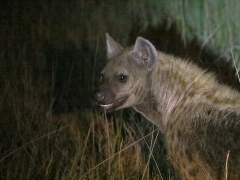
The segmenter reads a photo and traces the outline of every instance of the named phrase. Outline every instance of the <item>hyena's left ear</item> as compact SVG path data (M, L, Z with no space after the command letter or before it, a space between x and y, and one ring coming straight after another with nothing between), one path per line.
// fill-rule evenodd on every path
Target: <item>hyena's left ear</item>
M134 50L128 54L136 61L136 62L144 65L149 71L153 69L156 63L157 59L157 52L154 46L147 40L141 37L138 37L135 43Z
M112 58L113 56L120 52L123 48L123 47L113 40L114 39L110 37L108 33L106 33L106 37L107 49L107 55L108 59Z

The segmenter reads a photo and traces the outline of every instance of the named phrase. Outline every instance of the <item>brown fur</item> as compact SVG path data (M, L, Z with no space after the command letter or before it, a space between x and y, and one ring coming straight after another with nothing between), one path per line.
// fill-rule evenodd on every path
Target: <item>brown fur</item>
M226 173L229 179L240 179L240 94L226 86L218 84L212 74L206 72L194 65L172 56L155 50L154 46L148 41L142 38L138 38L134 46L129 48L124 49L109 36L107 35L108 56L109 62L102 72L103 79L99 88L95 94L95 101L108 111L132 106L135 110L139 112L150 121L157 125L164 135L167 147L168 155L173 165L180 175L181 179L225 179ZM227 162L227 155L230 156ZM226 172L226 162L228 167Z

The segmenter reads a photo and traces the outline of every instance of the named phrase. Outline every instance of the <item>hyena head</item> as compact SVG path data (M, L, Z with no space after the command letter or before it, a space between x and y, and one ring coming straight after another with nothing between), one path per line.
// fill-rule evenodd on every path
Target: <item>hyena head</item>
M139 36L136 41L134 46L129 48L124 48L116 42L106 33L107 53L108 63L101 73L100 84L98 88L94 93L94 98L95 102L106 110L109 111L115 110L140 104L143 100L148 87L147 79L148 75L156 65L157 56L157 52L152 44L147 40Z

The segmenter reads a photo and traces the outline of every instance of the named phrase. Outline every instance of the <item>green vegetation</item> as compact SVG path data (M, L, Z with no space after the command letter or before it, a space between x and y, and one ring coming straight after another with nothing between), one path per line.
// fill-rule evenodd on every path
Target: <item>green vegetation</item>
M175 20L185 42L196 36L203 42L202 46L209 45L223 56L231 57L231 49L236 61L239 56L239 45L240 40L238 32L240 25L239 21L240 15L239 10L240 2L236 0L229 1L219 0L214 1L206 0L202 1L180 0L165 1L155 0L148 1L142 0L123 1L119 0L63 1L10 1L1 1L0 12L0 47L0 135L1 139L0 152L0 179L107 179L177 179L168 164L152 163L156 170L152 171L148 162L148 158L151 151L147 148L143 150L141 143L145 144L145 140L137 141L149 133L143 127L135 128L127 123L135 118L124 120L124 116L117 115L107 118L86 107L63 114L53 114L53 108L56 97L54 93L58 83L55 77L58 72L59 65L57 65L59 56L53 56L50 61L44 50L50 47L59 51L67 47L71 50L75 49L84 55L82 59L78 59L80 63L80 72L63 79L66 90L76 79L80 79L81 85L79 92L89 101L91 92L94 86L95 77L103 63L105 55L105 33L109 32L115 39L126 45L133 25L137 24L143 29L150 25L156 25L166 18L171 22ZM74 96L71 100L74 106L74 101L80 101L80 104L84 104L84 99L79 100ZM160 159L165 157L163 149L159 153L155 153L154 157L159 154ZM148 138L154 143L155 137L150 134ZM64 77L64 65L59 72ZM69 56L74 59L75 55L71 52ZM86 46L89 52L84 51Z

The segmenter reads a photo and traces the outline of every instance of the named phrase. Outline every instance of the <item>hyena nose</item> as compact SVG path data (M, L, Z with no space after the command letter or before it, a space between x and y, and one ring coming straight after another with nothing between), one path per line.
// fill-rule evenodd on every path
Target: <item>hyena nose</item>
M102 93L97 90L94 92L94 96L93 96L95 101L100 101L104 99L105 97Z

